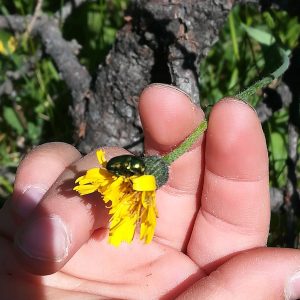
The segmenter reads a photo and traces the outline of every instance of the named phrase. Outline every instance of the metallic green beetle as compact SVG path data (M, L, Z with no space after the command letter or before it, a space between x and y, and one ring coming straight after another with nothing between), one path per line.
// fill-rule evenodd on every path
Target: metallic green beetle
M140 175L144 174L145 168L145 164L142 158L131 155L120 155L122 156L117 156L113 158L108 161L106 167L108 171L117 176L121 176L121 175L125 176Z

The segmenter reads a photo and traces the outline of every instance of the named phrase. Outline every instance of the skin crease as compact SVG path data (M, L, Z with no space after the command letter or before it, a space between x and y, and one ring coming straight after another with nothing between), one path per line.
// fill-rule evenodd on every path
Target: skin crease
M83 197L72 191L74 180L88 169L97 166L95 152L84 157L72 146L61 143L48 143L35 148L21 163L18 169L13 196L0 212L0 299L175 299L282 299L291 292L286 289L289 278L300 268L300 254L298 250L265 248L269 228L270 214L268 187L268 161L265 140L256 114L250 107L239 101L228 98L217 103L211 112L207 133L189 151L171 165L169 182L157 192L157 203L159 214L154 240L151 244L145 245L136 238L132 244L122 244L117 249L107 243L107 232L108 220L107 209L99 199L99 195L94 194ZM203 112L191 102L184 93L165 85L151 85L144 90L140 98L139 109L145 135L145 149L147 154L164 154L180 143L203 119ZM22 251L25 236L29 236L30 229L35 236L30 249L37 247L43 257L37 258L31 253ZM67 250L62 256L53 257L62 246L58 239L64 229L67 233ZM107 158L128 153L120 148L105 148ZM53 227L53 220L58 220L63 229L58 230ZM35 194L23 194L30 187L34 187ZM37 195L43 196L39 203Z

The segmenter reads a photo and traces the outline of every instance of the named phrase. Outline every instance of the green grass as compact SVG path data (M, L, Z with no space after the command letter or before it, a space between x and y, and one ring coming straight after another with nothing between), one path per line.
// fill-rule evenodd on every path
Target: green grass
M204 106L212 105L222 97L228 95L234 95L243 90L255 81L274 71L281 64L279 48L288 49L292 49L296 47L299 39L300 29L300 24L296 17L292 18L285 12L281 11L275 11L259 13L255 6L248 5L235 7L229 16L228 20L220 34L220 38L200 65L200 72L201 76L200 80L202 101ZM261 97L259 95L250 99L250 104L255 106Z

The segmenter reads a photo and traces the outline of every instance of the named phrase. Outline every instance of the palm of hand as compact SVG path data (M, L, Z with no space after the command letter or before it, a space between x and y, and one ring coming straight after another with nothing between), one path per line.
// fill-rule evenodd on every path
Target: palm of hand
M189 299L201 294L201 299L233 298L217 286L224 281L228 283L242 278L241 270L257 268L255 264L248 266L249 259L261 263L263 257L271 257L270 250L263 249L244 251L264 246L267 238L269 219L269 207L266 147L260 125L253 111L245 105L235 100L226 100L217 105L211 115L205 144L202 139L194 147L171 166L169 183L157 192L157 203L159 214L154 241L149 245L145 245L136 238L132 244L122 244L118 249L107 243L107 210L96 194L81 199L78 195L71 191L78 174L98 164L94 152L81 159L79 154L73 147L63 144L47 144L36 149L22 162L17 175L13 200L1 212L0 224L3 273L1 286L6 289L7 299L23 299L14 289L8 290L18 279L20 295L29 295L31 299L87 299L112 298L135 299L172 299L184 291L194 282L198 283L182 297ZM203 116L200 110L189 102L184 94L164 86L153 86L144 91L140 100L140 111L145 133L145 149L150 154L170 151L171 147L184 139L199 123ZM59 216L67 227L68 237L67 251L58 259L54 257L58 246L57 233L51 226L35 230L42 242L39 249L47 252L48 260L37 259L18 250L17 255L21 264L30 271L41 274L53 274L42 277L23 271L12 252L12 239L21 226L23 234L38 219L46 216ZM24 188L39 184L49 189L38 206L29 217L22 218L16 214L19 205L24 207ZM123 154L124 150L107 148L108 157ZM244 293L246 288L242 285L238 288ZM42 175L41 170L48 170Z

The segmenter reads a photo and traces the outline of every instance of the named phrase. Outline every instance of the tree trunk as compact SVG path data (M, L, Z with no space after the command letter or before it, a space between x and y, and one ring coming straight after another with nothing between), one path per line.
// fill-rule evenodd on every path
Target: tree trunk
M116 145L136 151L142 151L142 132L136 108L139 96L144 87L151 83L157 82L173 84L180 88L189 94L195 103L200 103L198 77L199 79L199 60L207 54L211 46L218 38L219 31L232 7L231 0L202 0L176 1L154 0L150 1L136 0L131 5L126 18L127 22L119 32L115 44L107 57L104 65L100 66L92 95L85 99L85 108L77 109L83 104L75 101L73 117L77 130L77 137L80 141L78 146L82 152L86 153L93 149L102 145Z

